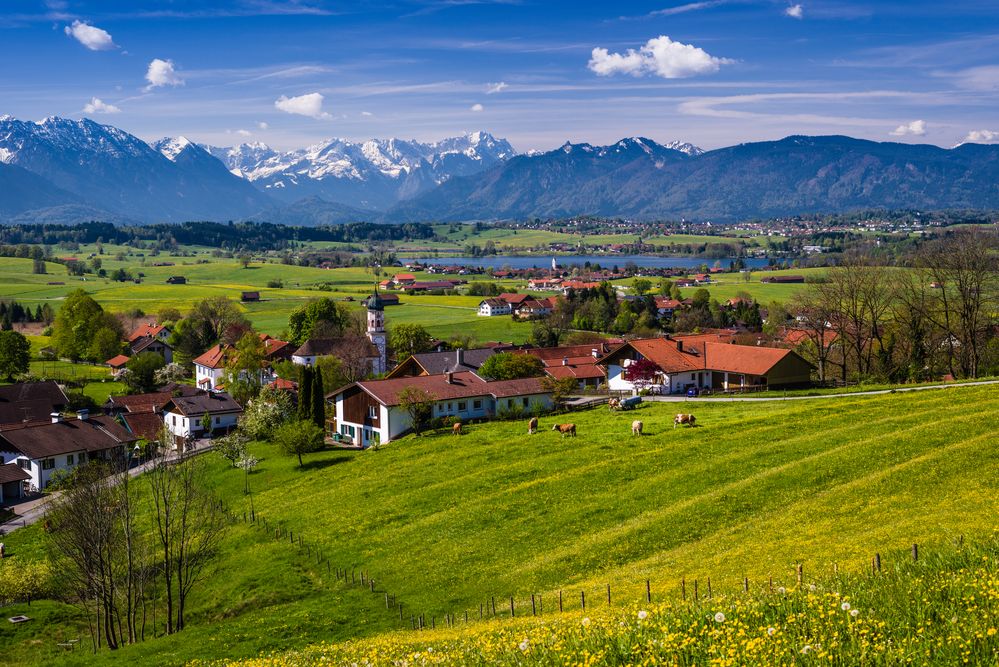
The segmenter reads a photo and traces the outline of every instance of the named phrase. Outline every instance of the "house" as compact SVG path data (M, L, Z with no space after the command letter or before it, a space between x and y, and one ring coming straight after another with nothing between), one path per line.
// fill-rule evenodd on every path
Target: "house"
M528 354L541 359L546 374L557 379L572 377L578 381L579 389L598 388L603 385L606 379L606 368L597 364L598 360L610 351L611 347L607 342L588 344L542 348L530 348L522 350L522 354Z
M125 355L117 355L105 362L105 365L109 367L112 371L112 376L117 380L121 375L121 374L125 369L127 364L131 358Z
M810 381L812 365L792 350L729 343L663 338L630 340L605 356L598 363L606 368L609 389L613 391L632 391L647 387L639 386L629 369L637 360L650 360L655 366L654 377L643 378L642 384L656 392L666 394L683 393L692 388L728 391L750 387L767 387L774 388L807 385Z
M777 284L799 284L805 282L805 277L800 275L781 275L779 276L766 276L760 279L760 283Z
M156 323L149 323L139 326L129 334L126 340L130 345L143 338L154 338L163 341L167 341L171 334L170 330L163 326Z
M460 349L437 352L430 352L411 355L387 374L386 378L410 377L442 374L448 372L477 371L488 358L505 349L492 347L487 348L464 350Z
M377 287L381 290L390 290L393 284L393 280L387 279L379 282Z
M551 394L545 391L541 377L499 381L486 381L473 372L466 371L457 373L363 381L350 384L329 394L326 398L335 403L335 418L334 427L339 435L358 446L365 447L390 442L411 430L412 421L399 395L409 388L418 389L433 397L432 416L436 418L449 417L458 420L483 419L495 416L497 412L514 411L530 412L536 409L549 409L552 405Z
M535 278L528 281L528 289L536 291L543 291L556 290L562 282L560 278Z
M442 280L444 281L419 281L413 282L400 286L400 290L407 293L424 292L434 290L452 290L462 282L458 281Z
M478 315L488 317L506 315L510 315L512 311L511 304L506 301L499 298L489 298L479 302Z
M260 302L260 293L257 291L245 291L241 293L241 302L247 303L248 302Z
M171 346L164 340L155 336L142 336L130 342L129 346L132 356L147 352L158 354L168 363L172 362L173 358L173 351Z
M387 369L387 334L384 323L383 301L380 294L376 293L365 300L367 318L366 333L369 342L366 357L372 375L382 375ZM319 357L333 355L337 350L337 341L333 339L309 339L292 353L291 360L294 364L305 365L314 365Z
M532 298L530 295L517 293L500 293L497 298L504 301L513 307L517 307L527 299Z
M291 361L297 365L314 366L320 357L332 356L337 353L340 341L336 339L316 338L307 340L292 353ZM380 364L380 357L379 350L374 344L369 344L365 355L370 367L374 368Z
M181 285L187 283L186 277L182 276L170 276L165 282L168 284Z
M655 297L655 299L658 316L666 320L671 320L676 311L683 308L683 303L680 301L672 298L661 296Z
M598 282L588 282L576 280L569 280L561 283L559 287L563 295L567 296L570 290L598 289L602 283Z
M399 273L393 277L392 281L396 286L409 285L416 281L415 275L408 273Z
M209 437L214 434L225 433L236 427L239 418L243 411L241 405L227 393L218 391L208 391L189 396L172 397L163 407L163 416L165 425L177 440L193 437ZM202 422L206 413L211 420L211 434L205 432Z
M268 364L278 361L290 361L294 347L290 342L285 341L271 337L267 334L259 334L264 346L264 359Z
M208 350L194 359L196 385L200 388L207 389L212 389L221 384L224 375L227 356L230 352L230 348L221 344L216 344Z
M7 504L11 504L19 500L25 495L26 489L25 490L26 482L30 483L31 475L25 470L15 463L0 464L0 506Z
M545 317L553 311L555 307L555 299L549 297L540 299L526 299L519 304L516 308L515 313L518 319L536 319Z
M39 421L47 421L51 414L63 411L69 403L69 399L58 384L53 381L19 383L0 387L0 425Z
M4 464L14 463L28 473L29 479L24 482L32 493L46 488L55 474L61 471L70 471L80 464L93 460L116 461L124 457L126 448L135 443L137 438L108 416L91 417L88 411L80 410L75 419L65 419L58 413L53 413L48 421L39 421L0 428L0 452Z
M137 412L121 414L120 420L128 431L138 438L149 442L153 442L157 440L164 423L161 413L157 412Z

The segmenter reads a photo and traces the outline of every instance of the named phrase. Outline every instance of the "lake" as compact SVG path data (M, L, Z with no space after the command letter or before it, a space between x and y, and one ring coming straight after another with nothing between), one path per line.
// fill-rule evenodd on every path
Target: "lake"
M556 256L557 263L564 268L574 265L597 264L604 268L623 267L630 262L639 267L660 268L699 268L703 263L712 268L717 260L726 269L735 258L711 259L687 256L616 255L564 255ZM414 260L424 264L451 265L500 269L505 266L515 269L550 268L552 256L533 255L525 256L496 255L483 257L425 257ZM770 265L770 260L763 258L742 258L748 268L760 268Z

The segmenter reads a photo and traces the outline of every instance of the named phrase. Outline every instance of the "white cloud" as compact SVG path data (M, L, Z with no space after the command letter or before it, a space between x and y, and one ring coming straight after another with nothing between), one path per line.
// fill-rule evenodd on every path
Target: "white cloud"
M364 117L372 117L374 114L371 112L366 111L362 111L360 115Z
M922 120L916 120L909 123L900 125L891 132L889 133L893 136L924 136L926 133L926 123Z
M64 26L64 33L71 36L88 49L93 51L110 50L116 47L111 35L106 31L76 19L70 26Z
M318 119L330 119L332 115L323 111L322 107L324 100L324 96L319 93L311 93L289 98L283 95L275 102L275 107L279 110L292 114L301 115Z
M257 126L260 130L268 130L270 125L266 122L259 122L258 121Z
M504 82L489 83L485 94L494 94L499 93L508 88L508 84Z
M470 110L474 112L480 112L484 111L484 106L479 103L478 103L471 105Z
M707 1L694 2L654 11L649 14L649 16L671 16L697 10L712 8L719 5L726 4L726 0L705 0Z
M789 6L784 10L784 14L789 17L797 19L803 19L803 6L800 4L795 4L790 6Z
M981 130L973 130L968 132L967 136L963 139L962 143L992 143L999 142L999 131L995 131L983 129Z
M83 107L83 113L94 114L102 113L109 114L119 113L122 110L118 107L107 103L96 97L93 97L90 102Z
M248 137L252 136L252 132L249 131L244 129L237 129L234 133L239 136L244 137Z
M178 86L184 84L184 80L177 72L172 60L164 60L158 58L151 60L145 77L149 84L146 88L147 91L157 87L166 86Z
M732 64L732 60L712 56L700 48L671 40L668 36L662 35L649 41L637 51L629 49L624 53L610 53L604 48L593 48L588 66L590 70L601 76L608 76L616 74L629 74L636 77L651 74L669 79L686 77L715 72L724 64Z

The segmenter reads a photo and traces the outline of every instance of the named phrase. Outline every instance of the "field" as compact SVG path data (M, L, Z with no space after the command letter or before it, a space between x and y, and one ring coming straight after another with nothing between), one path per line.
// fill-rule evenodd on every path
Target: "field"
M440 627L446 613L460 616L495 597L501 612L510 595L517 597L518 615L530 612L530 594L543 594L549 605L559 589L577 606L581 590L597 605L612 584L616 609L644 599L646 578L657 595L676 594L679 580L711 582L715 596L738 592L746 576L754 588L773 577L777 585L791 586L797 562L809 573L830 573L835 562L843 574L865 571L874 552L888 554L917 542L929 551L942 549L961 536L988 538L999 514L999 457L993 443L999 392L992 386L798 402L645 404L635 412L612 414L601 408L558 419L578 424L579 437L563 439L547 430L529 437L522 421L471 425L461 439L446 434L406 438L373 451L308 454L304 470L263 442L252 446L262 463L251 479L253 506L269 523L291 529L336 566L366 571L410 613L423 613ZM409 627L385 609L381 596L341 587L299 549L277 543L239 524L212 581L198 597L195 622L184 634L122 649L115 659L164 664L239 656ZM51 640L40 638L38 626L0 629L0 638L24 664L102 664L110 658L55 654ZM237 515L250 506L241 475L210 454L213 481ZM32 528L8 536L8 549L32 558L39 553L40 531ZM50 633L71 631L72 620L62 606L47 602L33 605L29 614L59 618ZM679 410L697 413L699 428L673 430L670 415ZM644 420L646 435L639 439L627 435L632 418Z

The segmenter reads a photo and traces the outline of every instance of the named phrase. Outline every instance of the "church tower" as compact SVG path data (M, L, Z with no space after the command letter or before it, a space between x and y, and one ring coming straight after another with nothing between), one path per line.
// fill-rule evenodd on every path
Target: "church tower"
M384 305L376 290L373 295L367 299L367 336L370 341L378 350L378 359L372 361L372 374L379 375L387 371L387 336L384 325Z

